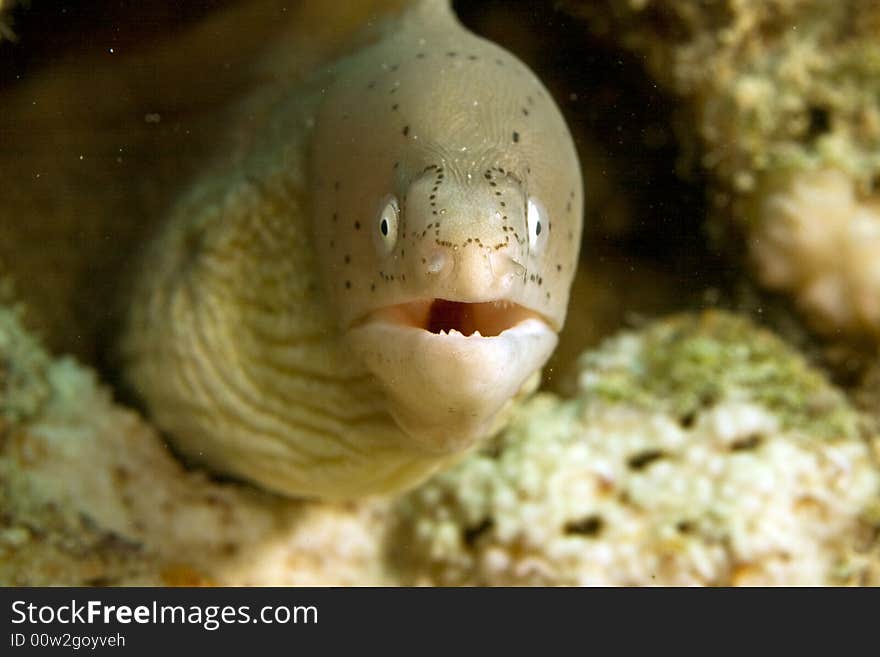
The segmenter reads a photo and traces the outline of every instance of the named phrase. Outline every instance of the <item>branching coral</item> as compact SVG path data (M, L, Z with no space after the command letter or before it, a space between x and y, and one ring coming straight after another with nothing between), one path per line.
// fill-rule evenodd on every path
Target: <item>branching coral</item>
M400 502L397 511L400 523L395 541L412 582L450 584L815 584L860 582L869 577L875 560L858 540L880 489L880 473L860 432L857 414L831 386L775 338L727 315L708 315L699 319L685 317L658 323L639 333L624 334L582 359L576 398L564 401L543 394L521 409L513 426L492 447L439 476Z

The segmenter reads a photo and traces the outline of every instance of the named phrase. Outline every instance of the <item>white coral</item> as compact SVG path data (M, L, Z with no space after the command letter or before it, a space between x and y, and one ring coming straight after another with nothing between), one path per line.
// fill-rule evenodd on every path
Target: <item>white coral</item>
M878 480L861 441L819 444L795 433L779 432L775 417L756 406L721 406L701 418L694 428L684 429L669 417L620 408L595 408L567 423L559 422L574 403L540 398L524 409L529 415L510 437L498 462L479 456L413 494L406 512L418 515L417 550L424 550L427 560L417 567L422 582L443 583L587 585L826 584L839 555L833 547L841 533L852 529L858 513L877 492ZM765 444L736 452L735 441L748 441L754 435L767 436ZM445 506L435 507L430 500L445 499ZM639 459L656 459L636 468Z
M757 222L750 240L750 249L762 282L771 288L793 293L802 307L810 314L817 328L826 332L844 331L880 335L880 198L858 198L850 177L836 169L794 173L785 181L760 194L757 203Z

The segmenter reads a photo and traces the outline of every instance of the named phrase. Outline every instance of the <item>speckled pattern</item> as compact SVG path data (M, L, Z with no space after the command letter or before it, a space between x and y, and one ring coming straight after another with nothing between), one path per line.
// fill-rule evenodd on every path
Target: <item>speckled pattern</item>
M207 174L182 197L144 259L122 348L128 381L182 453L219 471L240 476L285 494L345 498L411 487L500 428L517 398L533 390L563 324L581 236L582 197L580 168L569 132L557 107L534 74L505 50L464 30L444 1L426 0L384 25L370 44L293 89L282 90L263 111L251 106L242 121L241 151Z

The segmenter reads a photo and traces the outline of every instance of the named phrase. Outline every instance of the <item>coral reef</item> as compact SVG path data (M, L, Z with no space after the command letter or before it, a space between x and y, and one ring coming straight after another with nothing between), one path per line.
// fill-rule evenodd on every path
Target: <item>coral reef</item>
M790 346L741 318L718 313L672 317L620 335L579 357L583 350L634 318L701 304L693 299L716 274L681 258L701 239L683 219L678 190L654 174L673 167L647 143L666 139L665 114L651 101L636 127L616 78L626 78L640 95L641 77L619 74L638 60L670 97L684 154L681 171L706 172L716 237L736 251L740 231L757 280L794 298L817 330L849 338L880 338L880 4L871 0L712 0L562 0L556 3L586 23L613 60L624 48L637 55L619 70L585 47L581 28L536 40L541 24L522 21L536 6L516 12L502 2L474 9L495 41L502 37L544 76L581 133L593 128L605 140L579 133L586 177L590 243L575 284L569 322L545 374L545 391L518 408L511 426L484 449L400 499L337 504L285 500L184 466L140 415L117 402L95 372L66 355L55 359L23 325L36 330L52 350L96 363L105 347L108 303L139 245L183 185L240 134L230 134L228 116L248 92L295 79L352 47L352 34L374 16L398 8L403 0L366 0L356 3L229 2L178 21L180 6L160 0L121 8L105 26L57 20L51 39L26 40L28 19L53 5L37 2L25 13L15 0L0 0L0 43L19 31L28 57L7 57L2 86L0 176L12 181L0 206L0 585L705 584L880 584L880 362L874 364L850 402ZM28 314L11 311L7 274L20 283ZM598 62L599 88L583 94L576 78ZM670 252L654 238L665 232L684 247ZM577 56L584 66L568 69L566 58ZM626 155L606 149L618 138ZM50 29L32 20L35 37Z
M643 56L646 68L666 88L683 99L679 112L679 134L714 179L711 195L718 217L734 218L746 232L750 254L762 284L792 294L821 332L880 337L880 280L875 263L880 261L880 43L876 37L880 21L880 4L870 1L772 0L765 2L741 2L737 0L697 3L686 0L632 0L628 2L568 0L562 4L572 14L586 18L593 31Z
M859 415L831 385L775 337L732 315L716 314L672 318L620 336L581 357L571 399L542 393L517 409L512 425L486 448L403 498L342 505L280 499L235 482L219 482L179 464L156 432L131 411L115 404L92 372L68 358L51 359L21 327L16 313L0 308L0 360L3 364L0 432L0 584L192 585L197 584L829 584L880 583L880 440L868 441Z
M735 316L711 313L663 320L637 333L626 333L581 357L576 396L568 401L542 394L521 408L511 428L491 446L404 498L395 510L401 522L394 539L408 582L437 584L552 585L832 584L863 583L876 577L880 551L872 544L880 475L856 413L843 396L778 339Z

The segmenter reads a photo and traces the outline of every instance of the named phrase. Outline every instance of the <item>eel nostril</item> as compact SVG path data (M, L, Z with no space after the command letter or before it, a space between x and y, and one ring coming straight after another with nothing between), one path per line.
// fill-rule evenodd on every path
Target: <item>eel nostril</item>
M522 278L526 270L523 265L508 254L500 253L492 253L489 257L490 266L495 277L504 279L513 278Z
M443 251L435 250L427 257L425 265L426 272L430 274L437 274L443 271L447 262L447 256Z

